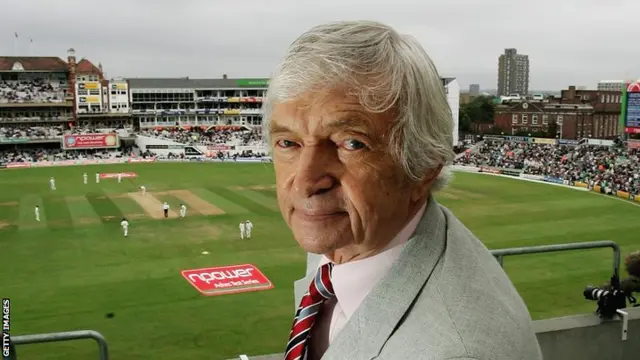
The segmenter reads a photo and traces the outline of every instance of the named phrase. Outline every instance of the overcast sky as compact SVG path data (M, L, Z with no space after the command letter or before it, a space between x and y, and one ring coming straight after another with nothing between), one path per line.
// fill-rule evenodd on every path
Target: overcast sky
M315 25L329 21L362 19L382 21L418 38L435 62L441 76L457 76L464 90L471 83L479 83L483 89L496 89L498 56L509 46L530 57L530 89L547 90L561 89L573 84L594 88L599 80L640 78L640 49L637 42L640 32L635 20L640 15L640 0L315 0L103 0L0 0L0 56L25 55L66 57L66 49L74 47L78 58L85 57L95 63L102 62L107 77L169 77L216 78L225 73L230 77L268 77L288 45L303 31ZM20 34L16 47L13 32Z

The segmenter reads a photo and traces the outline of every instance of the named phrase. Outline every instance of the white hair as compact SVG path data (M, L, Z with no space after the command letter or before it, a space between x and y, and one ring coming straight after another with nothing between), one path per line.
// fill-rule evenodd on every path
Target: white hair
M271 110L276 103L292 100L306 92L344 87L359 98L361 105L368 111L377 113L391 110L397 116L389 134L389 150L394 159L410 179L418 181L423 180L429 171L441 165L445 167L433 185L432 190L437 190L445 186L451 176L448 168L454 157L452 146L453 121L442 81L432 61L415 38L398 33L390 27L377 22L367 21L346 21L326 24L314 27L297 38L287 51L282 62L270 82L263 108L263 134L268 142Z

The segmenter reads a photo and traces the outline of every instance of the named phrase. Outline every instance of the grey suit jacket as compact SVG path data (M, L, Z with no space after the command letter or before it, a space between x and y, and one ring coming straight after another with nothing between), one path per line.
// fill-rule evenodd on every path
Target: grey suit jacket
M442 360L446 359L509 360L539 360L542 356L527 308L508 277L488 250L449 210L441 206L431 196L426 210L415 232L386 276L379 281L334 340L321 360L383 360L417 359ZM294 283L296 307L316 271L320 255L308 254L306 277Z

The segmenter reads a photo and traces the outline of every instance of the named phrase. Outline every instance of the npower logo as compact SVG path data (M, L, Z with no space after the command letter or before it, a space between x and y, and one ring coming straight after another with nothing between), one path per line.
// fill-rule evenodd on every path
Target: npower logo
M91 141L100 140L104 139L105 135L84 135L86 136L79 135L81 136L75 136L76 139L80 141Z
M183 277L202 294L209 296L255 291L267 290L274 287L271 282L256 266L249 264L207 268L182 271Z

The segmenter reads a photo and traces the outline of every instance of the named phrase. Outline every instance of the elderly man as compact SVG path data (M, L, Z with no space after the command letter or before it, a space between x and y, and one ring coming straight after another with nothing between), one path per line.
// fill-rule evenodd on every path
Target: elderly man
M271 148L276 177L279 208L300 246L308 253L307 277L295 283L297 308L284 359L346 359L427 359L538 360L541 355L526 306L497 262L479 240L448 210L437 203L432 193L446 185L447 177L443 167L452 162L452 118L440 78L432 62L416 40L379 23L360 21L334 23L316 27L303 34L292 44L270 84L264 106L264 131Z

